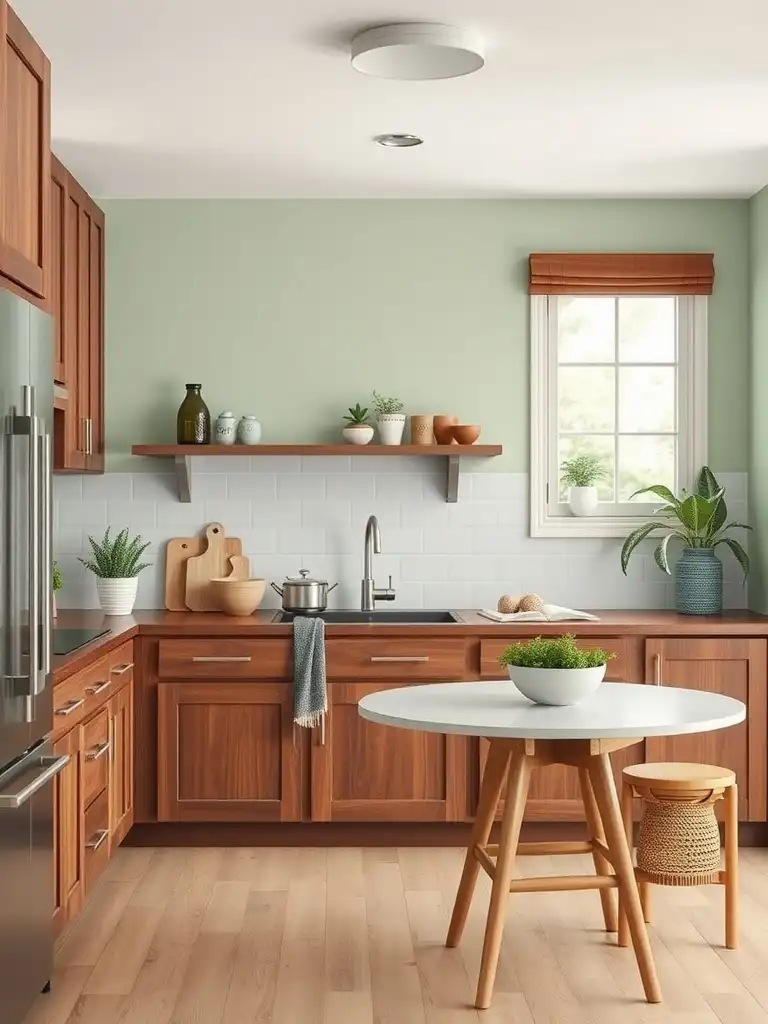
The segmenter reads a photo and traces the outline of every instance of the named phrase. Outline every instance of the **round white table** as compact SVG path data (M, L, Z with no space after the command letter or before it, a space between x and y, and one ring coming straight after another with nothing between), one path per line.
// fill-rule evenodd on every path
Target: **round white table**
M599 890L607 931L617 931L617 917L610 890L618 887L647 1000L659 1003L661 995L610 763L610 753L651 736L667 736L710 731L735 725L746 719L746 706L736 699L709 692L645 684L603 683L597 692L573 707L551 707L531 704L509 680L405 686L369 695L358 703L361 717L382 725L424 731L484 737L490 741L476 817L446 941L448 947L459 944L481 866L493 881L475 1004L480 1009L490 1005L502 937L505 902L510 892ZM589 838L583 843L519 843L531 771L552 764L565 764L578 768ZM595 875L522 878L513 876L516 854L578 853L592 853ZM499 846L488 843L504 781L507 791Z

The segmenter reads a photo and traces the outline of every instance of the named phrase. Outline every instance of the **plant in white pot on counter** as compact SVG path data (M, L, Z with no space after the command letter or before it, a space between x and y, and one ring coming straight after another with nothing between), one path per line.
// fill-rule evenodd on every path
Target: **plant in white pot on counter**
M342 432L346 441L356 445L366 445L372 440L374 433L373 427L368 423L369 415L369 408L362 408L358 402L354 407L350 407L347 414L343 418L346 422Z
M582 454L564 461L560 468L561 483L569 488L569 506L572 513L579 517L594 515L598 508L598 482L608 474L602 459L592 454Z
M510 678L523 695L535 703L556 706L566 706L575 704L597 690L604 677L608 661L617 656L600 648L578 648L573 633L557 637L549 638L537 637L526 642L520 642L510 645L499 658L499 663L507 668Z
M61 590L63 586L63 576L61 570L56 561L54 561L52 571L52 589L53 593L52 600L52 608L53 618L57 617L57 603L56 596L59 590Z
M392 397L385 397L379 394L374 389L373 396L373 402L381 443L385 445L401 445L406 418L403 412L404 404L400 399Z
M132 612L136 599L139 573L151 564L140 562L141 555L150 545L139 535L129 539L129 528L123 528L113 540L110 536L111 527L107 529L101 543L88 536L93 554L93 559L79 559L85 567L95 575L98 595L102 610L108 615L127 615Z

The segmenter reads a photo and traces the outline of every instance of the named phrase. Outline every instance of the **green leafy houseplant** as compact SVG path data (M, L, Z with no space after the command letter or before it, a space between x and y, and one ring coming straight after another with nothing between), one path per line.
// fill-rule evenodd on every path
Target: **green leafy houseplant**
M359 426L368 425L369 412L368 408L362 408L358 402L355 406L348 409L348 414L342 418L352 426Z
M526 642L518 642L508 646L499 658L499 664L505 667L516 666L527 668L552 669L577 669L594 668L606 665L608 661L616 657L614 653L598 648L583 648L577 647L574 634L566 634L551 638L536 637Z
M607 475L607 470L601 458L591 454L582 454L564 461L560 466L561 481L564 486L575 487L585 487L594 486Z
M688 494L684 489L680 498L676 497L670 489L663 485L652 485L636 492L632 496L650 493L661 499L665 504L655 511L654 516L660 517L635 529L625 540L621 552L621 565L625 576L631 554L639 544L657 530L667 531L653 553L656 563L666 574L671 574L668 559L668 545L672 537L678 537L687 548L712 549L724 544L732 551L744 572L745 580L750 566L748 554L739 542L726 534L734 528L751 529L748 525L729 521L724 497L725 489L719 485L712 471L706 466L700 470L695 493Z
M52 579L52 588L54 593L58 592L63 586L63 575L56 561L53 562Z
M96 542L92 536L88 537L93 553L93 559L79 559L83 565L97 577L101 579L126 579L135 577L152 563L140 563L141 554L149 547L149 542L144 542L140 534L129 540L129 528L122 529L113 540L110 536L111 527L107 529L101 542Z
M393 397L386 397L373 390L373 404L375 412L378 417L401 414L404 409L404 404L400 399Z

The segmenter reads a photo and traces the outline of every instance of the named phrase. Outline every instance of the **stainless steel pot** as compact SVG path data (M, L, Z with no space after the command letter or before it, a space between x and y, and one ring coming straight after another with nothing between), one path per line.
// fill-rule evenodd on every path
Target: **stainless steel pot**
M309 576L309 570L301 569L298 577L288 577L283 583L282 587L271 581L270 586L281 596L283 610L294 613L318 613L326 610L328 594L339 584L328 585L327 581L314 579Z

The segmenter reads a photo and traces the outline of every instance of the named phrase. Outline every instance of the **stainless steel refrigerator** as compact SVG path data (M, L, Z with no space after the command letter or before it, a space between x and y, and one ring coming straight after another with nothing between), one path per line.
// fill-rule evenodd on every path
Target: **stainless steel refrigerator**
M52 630L52 552L51 441L53 414L52 351L52 318L10 292L0 290L0 627L0 1015L4 1024L18 1024L51 977L53 946L53 780L69 759L53 756L49 738L52 728L51 658Z

